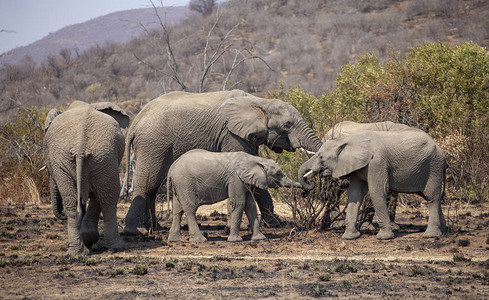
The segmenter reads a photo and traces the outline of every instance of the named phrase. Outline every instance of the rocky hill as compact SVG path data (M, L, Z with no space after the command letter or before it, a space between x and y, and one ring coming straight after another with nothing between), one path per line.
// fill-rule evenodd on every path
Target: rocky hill
M192 15L179 24L168 27L168 32L162 32L161 27L144 33L131 41L119 45L99 43L82 53L81 48L84 32L98 32L115 38L117 30L100 20L93 20L86 24L87 28L73 27L62 29L65 37L77 37L69 44L81 50L51 55L40 68L34 60L24 60L20 63L0 67L0 106L5 109L12 100L28 105L45 106L59 105L74 99L97 101L103 99L120 102L127 101L146 101L166 92L185 89L192 92L237 88L260 95L280 86L287 88L299 86L309 93L320 95L335 85L334 81L342 66L353 61L366 52L371 52L381 59L406 54L411 47L427 42L441 42L457 43L472 41L484 47L489 47L489 0L333 0L329 1L311 0L261 0L249 1L231 0L224 3L215 13L205 17ZM136 20L119 23L126 24L124 30L136 29ZM144 12L146 21L155 13L139 10L140 17ZM185 14L179 8L174 15ZM130 17L114 17L123 20ZM167 14L168 20L174 14Z

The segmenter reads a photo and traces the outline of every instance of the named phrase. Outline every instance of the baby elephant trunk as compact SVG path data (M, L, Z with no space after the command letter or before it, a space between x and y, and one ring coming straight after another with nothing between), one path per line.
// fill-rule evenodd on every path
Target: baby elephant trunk
M289 177L285 176L284 176L279 180L275 181L273 185L272 183L269 187L274 188L278 187L293 188L302 188L301 184L299 182L295 182L290 179Z
M315 188L315 183L313 182L309 182L307 179L308 176L315 174L315 172L311 169L309 161L306 161L300 168L298 174L298 179L300 184L303 189L309 191Z

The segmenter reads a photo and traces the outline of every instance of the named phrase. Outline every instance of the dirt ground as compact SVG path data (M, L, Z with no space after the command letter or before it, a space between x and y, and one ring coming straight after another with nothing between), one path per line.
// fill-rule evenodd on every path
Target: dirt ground
M335 297L353 299L463 299L489 299L489 205L451 208L449 216L451 233L440 238L423 239L422 234L427 223L425 207L398 207L397 220L401 227L392 241L377 241L374 231L366 232L356 241L341 240L341 230L299 232L291 228L262 229L269 240L257 242L250 241L250 235L245 229L241 233L245 240L238 243L227 242L223 232L225 208L223 204L199 210L201 229L208 238L208 242L198 244L189 242L166 243L167 232L163 231L146 238L126 238L127 250L115 253L101 249L86 257L69 257L65 255L67 248L65 223L54 218L49 205L35 205L17 206L4 204L0 206L0 299L77 299L81 298L114 299L242 299L247 298L292 299ZM120 230L129 205L121 203L118 211ZM277 205L277 211L287 219L287 208ZM169 228L169 222L161 221L164 227ZM182 232L185 238L188 233L184 228ZM444 207L445 217L449 208Z

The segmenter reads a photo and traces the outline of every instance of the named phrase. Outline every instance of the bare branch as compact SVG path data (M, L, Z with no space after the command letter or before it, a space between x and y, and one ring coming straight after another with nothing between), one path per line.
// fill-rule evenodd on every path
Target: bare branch
M154 10L155 14L158 19L158 22L162 30L163 35L163 39L166 49L168 60L168 65L172 72L172 78L179 84L183 91L187 91L187 87L179 75L178 66L174 56L170 39L170 28L166 26L160 15L156 6L152 0L149 0Z
M244 57L238 61L237 60L239 54L243 55L244 56L239 50L235 50L235 56L233 62L229 71L226 76L226 77L223 82L223 84L222 91L226 90L227 83L229 82L230 77L237 67L238 67L243 63L248 60L258 59L259 60L265 64L269 69L275 72L271 67L264 59L259 56L255 55L247 56ZM247 49L244 50L251 54L251 53L252 52ZM230 88L232 88L237 85L235 84Z

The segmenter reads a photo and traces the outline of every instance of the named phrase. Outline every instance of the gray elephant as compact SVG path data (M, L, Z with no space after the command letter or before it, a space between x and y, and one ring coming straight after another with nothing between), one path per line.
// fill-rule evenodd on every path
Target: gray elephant
M410 129L410 127L406 125L389 121L366 123L360 123L352 121L343 121L334 125L325 135L322 140L324 142L328 140L334 139L364 131L394 131ZM389 192L387 197L388 201L388 206L391 225L394 229L399 229L399 227L395 222L395 213L397 204L398 194L397 192ZM365 216L365 221L371 223L373 218L373 211L368 210ZM367 201L369 201L369 195L367 195Z
M88 246L98 241L98 220L101 211L103 215L105 240L108 246L114 249L119 249L123 248L123 242L118 233L117 227L116 208L120 187L118 167L123 155L125 142L121 129L129 126L129 118L117 105L107 102L90 104L75 100L64 113L54 108L49 112L45 122L45 135L43 145L43 153L49 176L50 190L54 214L59 218L68 220L68 255L88 254Z
M443 152L433 139L423 131L414 129L395 131L366 131L336 139L326 141L317 153L302 165L298 172L299 181L306 190L312 189L314 184L308 182L306 177L312 173L320 173L322 177L331 175L336 178L349 178L347 213L345 223L346 228L343 238L348 239L356 239L361 235L356 226L358 211L365 194L369 191L379 223L380 228L377 239L389 239L394 238L387 209L386 198L388 192L418 193L429 202L429 215L428 226L423 237L434 237L442 235L445 230L445 221L441 209L441 200L445 184L445 178L446 160Z
M135 118L128 132L126 143L126 157L129 161L130 147L133 147L137 158L133 198L130 208L126 216L124 233L128 235L146 233L146 229L156 229L158 225L155 216L155 199L158 188L165 180L171 164L184 153L193 149L203 149L215 152L232 152L241 151L258 156L258 146L265 145L279 154L282 150L293 151L297 148L304 148L311 151L317 151L322 143L314 134L294 107L280 100L259 98L238 90L196 94L184 92L174 92L160 96L147 104ZM255 194L263 219L267 222L273 222L273 205L271 197L267 190L258 189Z
M210 152L205 150L198 149L189 151L178 158L169 169L167 183L167 191L168 203L170 199L170 190L173 186L173 220L169 235L169 241L177 241L181 240L180 229L181 216L185 212L190 235L190 241L200 242L207 241L200 231L194 215L201 204L213 204L229 198L229 203L232 208L230 216L230 234L227 241L242 241L239 232L243 211L245 211L252 231L252 240L260 240L266 238L260 231L255 202L252 194L255 189L267 190L267 188L292 187L300 188L301 186L298 182L294 182L286 176L275 161L248 154L244 152Z

